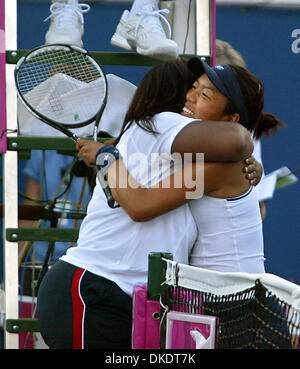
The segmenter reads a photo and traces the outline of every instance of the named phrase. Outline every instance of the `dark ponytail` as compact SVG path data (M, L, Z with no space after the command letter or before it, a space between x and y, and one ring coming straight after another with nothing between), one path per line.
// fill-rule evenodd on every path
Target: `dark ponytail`
M277 127L282 127L286 126L286 124L280 120L276 118L273 114L262 112L259 117L256 123L256 125L253 131L254 133L254 137L257 139L261 138L262 135L270 136L270 133L275 133L275 131L279 128Z
M263 135L269 136L271 132L275 132L278 127L284 127L285 123L278 119L274 115L267 113L263 112L264 104L264 87L257 77L244 68L239 66L234 65L230 65L238 81L243 95L245 100L246 107L248 112L249 118L250 123L246 128L253 132L253 136L258 140ZM239 123L243 125L243 121Z

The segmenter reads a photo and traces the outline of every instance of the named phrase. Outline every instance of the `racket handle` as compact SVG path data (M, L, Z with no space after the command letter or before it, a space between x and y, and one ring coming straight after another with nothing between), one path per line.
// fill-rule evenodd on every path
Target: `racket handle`
M78 136L71 132L70 131L70 136L68 136L72 139L74 140L72 141L78 142L76 141L80 138Z
M96 141L98 140L98 131L97 127L99 127L95 125L93 131L93 140Z

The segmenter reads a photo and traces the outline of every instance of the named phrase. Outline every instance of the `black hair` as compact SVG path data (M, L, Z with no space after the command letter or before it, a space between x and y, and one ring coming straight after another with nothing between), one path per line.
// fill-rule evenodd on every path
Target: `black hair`
M248 129L253 132L253 136L258 140L263 135L269 136L271 131L275 132L279 126L284 127L286 124L273 115L265 112L263 112L264 104L264 87L262 83L259 79L246 69L240 66L233 65L229 65L233 71L239 83L245 102L249 117L249 125L245 126L243 122L239 122ZM233 102L229 100L225 113L230 114L237 112L237 110Z
M154 115L166 111L180 113L185 103L186 93L191 87L196 77L188 68L185 60L181 58L177 58L157 65L147 72L141 81L136 91L125 117L121 131L116 141L117 144L126 130L133 124L136 124L146 131L155 134L157 133L152 119Z

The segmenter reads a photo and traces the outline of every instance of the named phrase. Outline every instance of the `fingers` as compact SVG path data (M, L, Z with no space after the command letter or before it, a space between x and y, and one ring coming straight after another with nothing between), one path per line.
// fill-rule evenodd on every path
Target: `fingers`
M248 158L243 161L248 165L256 163L255 162L255 160L253 156L252 156Z
M98 142L92 141L93 140L78 139L76 143L76 148L78 151L82 150L87 151L85 152L92 151L98 149L103 146L103 144Z
M254 186L258 184L259 183L258 174L256 170L256 166L253 161L252 158L249 158L245 160L246 165L247 164L243 169L243 170L246 174L246 179L249 180L250 185L252 185Z
M79 139L81 140L77 140L76 144L76 148L78 151L78 157L84 160L85 164L88 166L92 165L91 164L90 155L89 145L87 144L87 140L83 140Z
M245 167L243 169L244 172L248 174L246 174L246 179L249 180L250 185L256 186L259 182L262 175L262 167L260 163L256 161L256 159L252 156L244 160L245 164Z
M259 183L258 179L254 179L249 181L250 183L250 185L255 186Z
M250 180L253 179L257 178L257 174L256 171L252 171L251 173L247 173L246 176L246 178Z
M89 142L90 142L89 140L79 139L76 141L76 149L78 150Z
M249 180L250 185L256 186L259 182L259 178L256 171L252 171L254 172L248 173L246 175L246 179Z
M78 139L76 143L76 148L78 151L78 157L82 159L84 159L83 160L87 166L91 166L95 164L96 156L97 153L100 148L108 144L106 143L101 143L94 141L90 140Z
M256 166L255 164L251 164L246 166L243 168L243 171L247 173L251 173L255 171L256 171Z
M81 142L80 141L82 140L78 139L76 142L76 150L79 150L81 146Z
M100 147L102 147L104 144L90 140L85 140L81 139L77 141L76 146L76 147L78 151L78 157L84 160L84 161L87 166L91 166L96 163L95 162L95 157Z

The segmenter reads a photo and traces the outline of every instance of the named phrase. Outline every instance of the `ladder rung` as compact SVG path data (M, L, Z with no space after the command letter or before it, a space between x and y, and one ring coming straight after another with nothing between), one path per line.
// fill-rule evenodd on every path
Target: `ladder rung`
M33 228L30 227L26 228L6 228L6 240L11 242L26 241L38 241L71 242L76 242L78 238L79 229L57 228Z
M12 151L31 150L56 150L60 152L74 153L77 152L74 141L70 138L66 137L46 136L17 136L15 137L7 137L7 149ZM104 142L110 138L108 137L101 137L97 140L100 142Z
M137 53L133 52L107 52L89 51L92 57L96 59L101 65L107 65L142 66L153 66L158 64L163 61L161 60L147 56L141 55ZM31 50L25 49L21 49L17 50L6 50L6 64L16 64L21 57L25 54ZM183 55L181 56L189 58L195 55ZM204 57L209 59L209 56L204 56Z
M8 150L13 150L17 151L22 150L37 150L41 149L56 150L62 150L70 152L76 152L75 143L71 138L65 137L52 137L44 136L46 137L36 136L17 136L15 137L7 137L7 146Z
M7 319L6 322L6 331L10 333L29 332L39 332L40 330L39 323L37 319L31 318L21 318L19 319Z
M133 52L105 52L89 51L92 57L96 59L101 65L120 65L151 66L162 62L160 60L146 56L141 55ZM18 50L6 50L6 60L7 64L16 64L21 57L25 54L31 50L20 49Z

